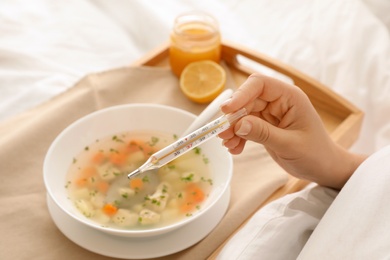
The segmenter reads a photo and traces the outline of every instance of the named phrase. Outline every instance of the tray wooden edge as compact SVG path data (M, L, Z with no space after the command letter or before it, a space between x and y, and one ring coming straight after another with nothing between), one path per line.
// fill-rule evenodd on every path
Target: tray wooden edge
M134 66L155 66L160 63L169 56L169 42L166 42L157 47L146 54L142 57L135 61L130 65Z

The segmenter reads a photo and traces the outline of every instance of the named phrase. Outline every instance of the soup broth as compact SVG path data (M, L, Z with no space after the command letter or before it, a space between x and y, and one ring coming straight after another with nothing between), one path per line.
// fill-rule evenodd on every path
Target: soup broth
M204 200L208 197L212 187L212 179L208 164L208 159L202 152L201 148L196 148L157 170L143 173L129 180L126 175L140 166L154 153L174 141L176 137L154 132L129 132L115 135L98 140L88 146L78 155L74 158L67 175L66 186L69 197L80 212L86 217L98 222L103 226L127 229L144 229L164 226L178 221L184 218L190 217L200 209Z

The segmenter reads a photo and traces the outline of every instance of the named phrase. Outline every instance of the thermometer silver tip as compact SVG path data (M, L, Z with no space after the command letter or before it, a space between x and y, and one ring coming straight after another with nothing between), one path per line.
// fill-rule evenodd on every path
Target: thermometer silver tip
M137 175L142 172L141 171L140 169L136 169L136 170L128 174L128 176L127 176L129 179L136 175Z

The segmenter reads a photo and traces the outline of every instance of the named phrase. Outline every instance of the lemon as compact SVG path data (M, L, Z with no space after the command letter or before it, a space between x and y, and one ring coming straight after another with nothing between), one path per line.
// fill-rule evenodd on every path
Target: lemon
M204 60L202 61L192 62L185 67L180 77L180 87L185 96L191 100L198 103L206 103L210 102L214 99L221 93L225 86L226 80L226 73L223 67L217 63L213 61L209 60Z

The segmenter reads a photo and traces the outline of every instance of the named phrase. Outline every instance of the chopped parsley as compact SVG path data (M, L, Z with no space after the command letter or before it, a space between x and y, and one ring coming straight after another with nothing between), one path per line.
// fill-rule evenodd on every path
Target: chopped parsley
M165 185L163 185L162 193L167 193L167 191L168 187Z
M110 148L110 152L119 153L116 149Z
M67 181L66 185L65 186L66 190L69 186L70 184L71 186L71 181Z
M193 181L194 175L193 173L190 173L188 176L184 177L181 178L182 181L189 182Z
M175 165L171 164L167 166L169 170L170 169L174 169L177 167Z
M152 204L158 205L156 206L160 206L161 202L160 201L156 199L152 199L151 203L152 201Z
M206 182L207 182L211 185L213 185L213 183L212 179L208 178L210 179L206 179L203 177L201 177L201 181Z
M123 140L121 139L116 135L115 134L112 138L112 140L118 142L122 142L123 144Z
M209 163L209 159L207 157L203 157L203 161L206 165L207 164Z
M201 148L197 147L196 147L192 150L194 150L195 154L200 154L201 152Z
M159 138L154 136L152 136L150 142L148 144L151 146L153 146L157 144L159 140Z

